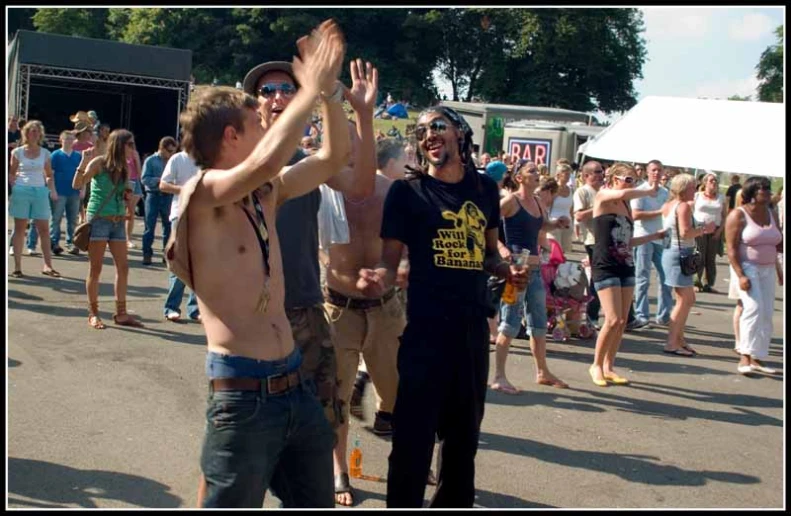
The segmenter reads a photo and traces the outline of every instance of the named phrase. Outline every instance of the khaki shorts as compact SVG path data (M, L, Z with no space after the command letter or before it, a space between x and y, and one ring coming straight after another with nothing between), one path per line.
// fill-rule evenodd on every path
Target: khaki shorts
M393 413L398 384L397 357L400 337L406 325L404 310L398 296L394 296L380 306L364 309L351 309L325 302L325 306L333 329L333 341L335 346L342 416L348 418L350 401L361 354L364 360L377 394L377 410L385 412Z
M325 415L334 430L345 421L342 416L337 375L336 355L331 336L331 331L322 305L318 305L308 308L300 308L285 310L291 325L295 344L300 350L303 359L300 371L304 378L312 379L316 386L317 396L323 408Z

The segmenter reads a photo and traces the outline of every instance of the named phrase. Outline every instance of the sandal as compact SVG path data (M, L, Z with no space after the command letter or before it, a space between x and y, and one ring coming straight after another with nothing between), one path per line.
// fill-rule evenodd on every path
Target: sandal
M62 278L61 274L57 271L53 269L48 269L50 270L44 270L40 273L44 275L55 278Z
M113 316L114 323L120 326L124 326L141 328L144 327L143 324L131 316L126 312L126 301L116 301L116 312ZM125 316L127 318L123 320L119 320L120 318Z
M93 329L102 330L106 328L106 327L100 317L96 314L89 314L88 319L89 324Z
M354 503L354 494L349 481L349 474L344 472L334 476L334 486L336 498L336 504L348 507L352 506ZM347 493L350 495L351 501L349 504L343 504L337 501L337 494L342 494Z
M21 270L16 270L10 275L15 278L20 278L24 277L24 276Z

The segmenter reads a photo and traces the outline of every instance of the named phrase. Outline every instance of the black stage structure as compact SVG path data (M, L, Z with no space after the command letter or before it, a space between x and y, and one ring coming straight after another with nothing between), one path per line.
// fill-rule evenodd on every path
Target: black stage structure
M100 120L109 124L112 129L125 128L134 132L140 155L155 152L160 138L167 136L179 137L179 115L189 100L192 50L129 44L112 41L19 30L9 46L8 65L8 111L26 120L39 119L44 125L49 139L55 139L62 130L74 128L68 117L78 111L95 110Z

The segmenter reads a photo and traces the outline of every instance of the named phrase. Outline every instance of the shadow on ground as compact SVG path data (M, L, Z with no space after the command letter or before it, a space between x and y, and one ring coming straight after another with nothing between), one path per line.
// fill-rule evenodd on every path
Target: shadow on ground
M690 486L703 486L709 481L715 481L736 484L755 484L760 482L759 478L739 473L712 471L697 471L685 470L676 466L661 464L661 460L655 456L573 450L523 438L485 433L481 433L479 449L486 449L532 457L539 460L573 468L579 468L614 475L630 482L655 485Z
M8 495L17 495L36 500L36 502L17 500L18 503L34 507L54 507L48 504L75 505L85 508L98 508L95 499L113 500L139 507L162 508L175 508L181 505L182 499L169 492L171 487L149 479L133 475L108 471L94 470L82 470L62 465L42 461L9 457L8 462Z

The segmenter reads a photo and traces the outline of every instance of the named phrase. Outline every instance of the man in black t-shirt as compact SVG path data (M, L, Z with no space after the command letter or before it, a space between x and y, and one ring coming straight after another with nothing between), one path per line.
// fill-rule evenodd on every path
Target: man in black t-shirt
M361 269L358 286L367 296L375 297L394 284L404 245L408 247L410 264L406 325L398 354L399 383L393 418L393 446L389 461L387 507L421 507L436 435L440 440L438 488L431 502L431 507L472 507L474 499L474 464L484 407L489 361L487 317L493 314L486 285L490 274L513 282L519 288L526 287L526 274L501 259L497 249L499 213L499 189L493 180L477 172L470 156L472 151L472 130L454 110L439 105L420 114L415 132L421 159L421 168L392 184L385 201L381 235L383 240L382 263L376 270Z
M729 210L733 210L735 208L736 194L741 190L742 186L740 183L740 179L738 175L732 175L731 178L731 185L726 192L726 196L728 199Z

